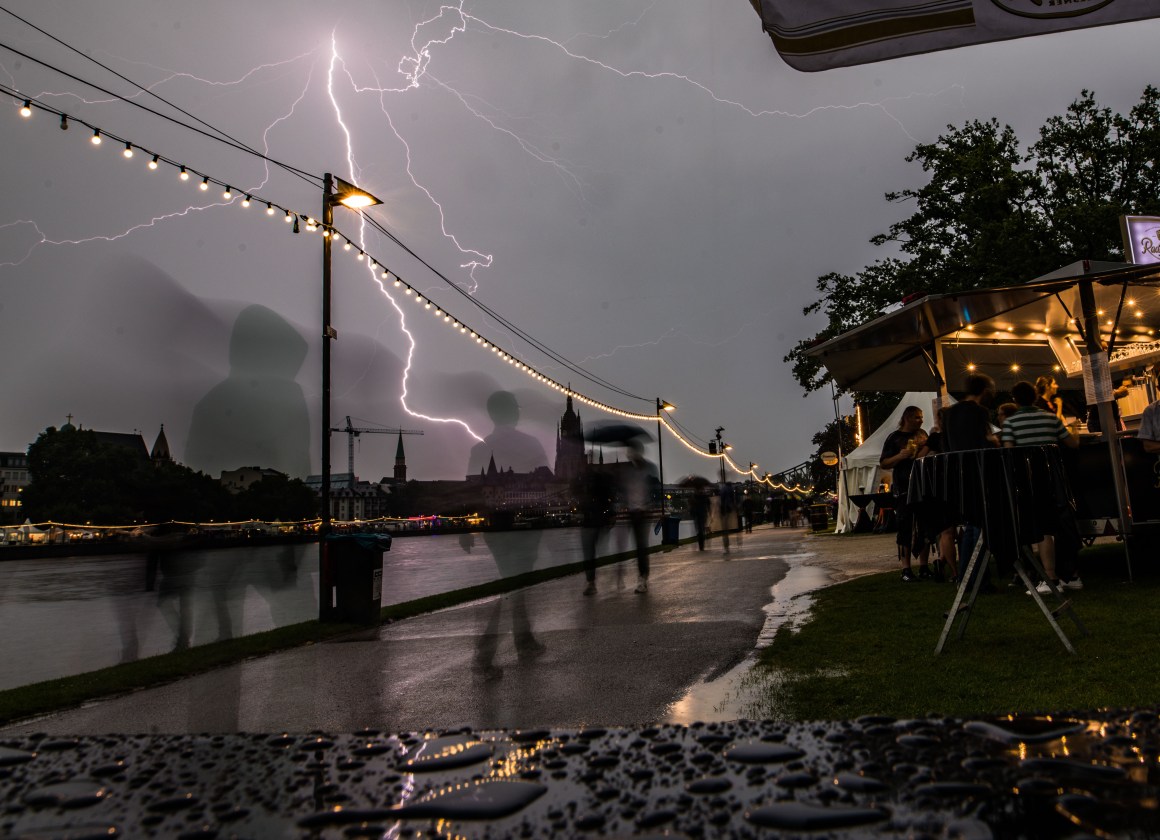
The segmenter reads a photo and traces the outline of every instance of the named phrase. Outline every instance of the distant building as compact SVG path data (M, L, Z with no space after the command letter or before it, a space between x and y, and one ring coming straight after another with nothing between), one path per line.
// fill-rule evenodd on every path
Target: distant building
M26 453L14 452L0 452L0 521L19 521L23 503L22 496L24 489L29 483L28 458Z
M221 473L220 482L232 495L247 489L253 484L269 477L285 476L286 474L274 469L254 466L250 467L244 467L234 470L226 470Z
M571 396L569 395L566 402L566 408L559 424L556 444L555 479L562 481L572 481L582 473L586 461L584 449L583 426L578 413L574 410Z

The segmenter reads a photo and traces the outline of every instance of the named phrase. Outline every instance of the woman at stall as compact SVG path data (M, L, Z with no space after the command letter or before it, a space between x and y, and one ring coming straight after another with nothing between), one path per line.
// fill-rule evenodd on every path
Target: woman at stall
M1045 410L1055 415L1062 421L1063 417L1063 401L1058 395L1058 385L1053 375L1042 375L1037 378L1035 385L1036 398L1034 403L1035 407Z

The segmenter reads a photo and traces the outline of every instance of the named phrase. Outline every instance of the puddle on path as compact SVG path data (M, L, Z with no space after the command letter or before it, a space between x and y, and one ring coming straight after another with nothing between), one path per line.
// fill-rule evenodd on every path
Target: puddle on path
M778 632L799 626L808 615L813 602L810 593L845 578L824 567L810 564L815 555L807 552L780 557L791 565L784 578L771 588L771 601L764 609L766 617L755 648L744 660L723 674L693 685L682 698L673 704L663 722L688 725L697 721L708 722L748 719L783 719L785 712L779 699L783 693L784 675L774 670L754 670L757 652L771 644Z

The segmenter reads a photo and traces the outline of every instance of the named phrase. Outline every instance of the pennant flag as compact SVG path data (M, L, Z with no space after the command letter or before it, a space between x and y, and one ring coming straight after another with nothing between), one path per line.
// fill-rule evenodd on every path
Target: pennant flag
M1160 17L1160 0L924 0L751 0L781 57L793 68L803 71L815 71L858 65L905 56L984 43L1096 26Z

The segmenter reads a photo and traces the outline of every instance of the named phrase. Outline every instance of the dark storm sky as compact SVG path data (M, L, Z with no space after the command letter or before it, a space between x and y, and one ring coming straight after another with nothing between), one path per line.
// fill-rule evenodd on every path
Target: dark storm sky
M834 412L827 394L803 399L781 358L817 325L800 314L825 271L853 272L884 253L866 243L906 210L885 205L883 192L921 184L921 172L903 157L951 124L993 117L1012 124L1024 139L1089 87L1103 104L1125 111L1156 78L1153 54L1160 23L1139 23L980 47L813 75L798 74L781 63L748 2L473 3L458 9L433 3L12 1L10 9L234 136L314 174L331 171L362 184L385 201L371 212L411 248L505 317L567 357L646 401L631 400L585 382L520 344L392 243L367 230L366 249L473 328L582 392L624 408L649 412L657 395L678 405L677 419L703 439L722 425L738 459L776 472L810 455L809 437ZM317 469L320 238L289 233L286 224L178 181L171 167L149 173L140 154L128 161L114 142L93 148L85 130L60 131L46 113L22 121L14 106L0 118L4 190L0 194L0 331L2 338L0 448L17 451L70 412L87 427L154 434L163 422L177 458L185 458L197 405L231 377L230 336L243 309L259 303L303 336L308 352L299 367L277 375L298 386L309 421L310 468ZM517 391L523 428L551 450L563 400L399 297L396 308L352 258L335 256L335 418L426 430L406 443L412 478L461 477L475 438L454 417L481 437L491 431L484 403L497 388ZM311 214L320 208L319 189L250 158L0 50L0 79L51 105L222 180ZM1 41L126 95L132 88L6 16L0 22ZM252 440L287 434L290 411L270 397L266 410L223 415L222 426ZM355 467L364 479L390 474L395 442L385 435L362 438ZM666 438L666 474L712 471L710 465ZM339 210L335 223L353 236L360 233L356 216ZM345 470L346 439L335 437L334 470ZM410 358L405 406L400 379ZM586 422L605 416L581 407Z

